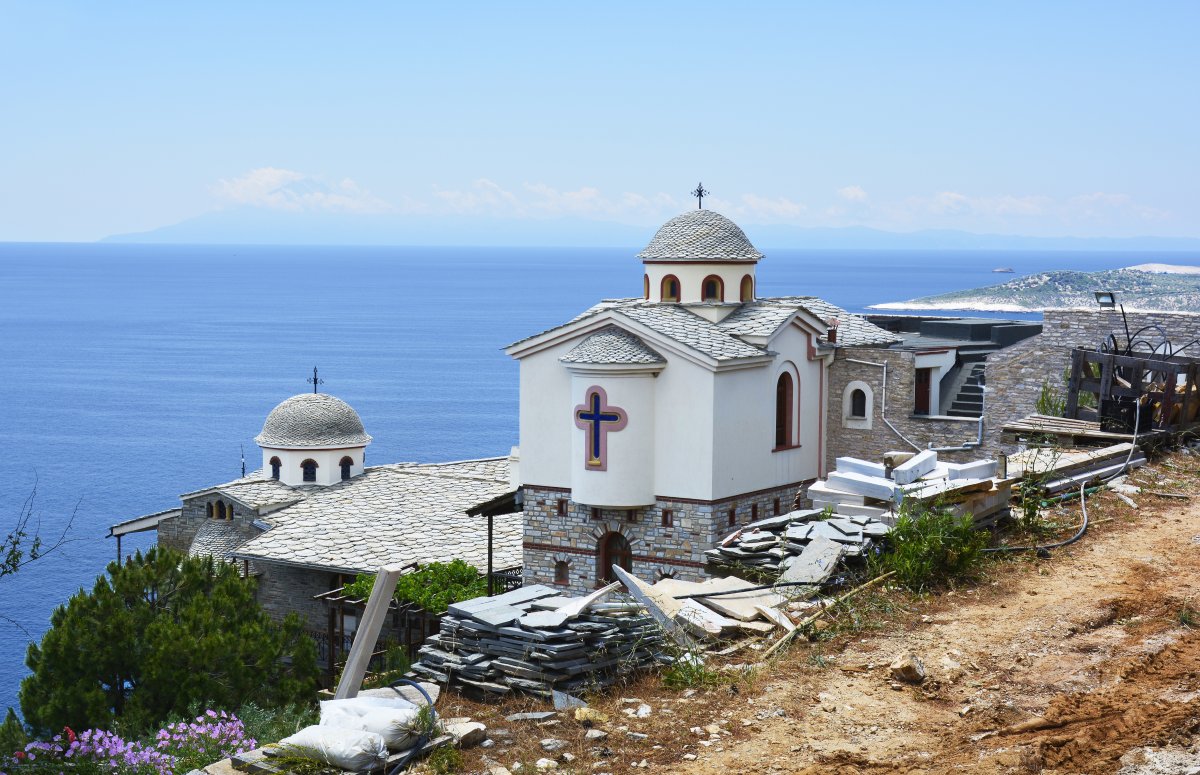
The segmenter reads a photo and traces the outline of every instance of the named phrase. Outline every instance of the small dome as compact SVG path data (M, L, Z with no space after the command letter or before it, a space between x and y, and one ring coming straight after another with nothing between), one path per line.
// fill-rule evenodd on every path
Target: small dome
M291 397L274 408L267 417L261 433L254 440L262 447L294 448L319 448L364 446L371 441L358 414L345 402L330 395L318 393L306 393Z
M638 256L644 260L665 261L756 261L763 256L750 242L740 227L724 216L709 210L697 209L675 217L661 227L649 244Z

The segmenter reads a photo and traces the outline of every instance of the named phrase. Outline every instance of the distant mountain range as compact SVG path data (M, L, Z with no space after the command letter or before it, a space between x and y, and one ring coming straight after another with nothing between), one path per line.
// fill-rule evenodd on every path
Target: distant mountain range
M517 219L470 216L418 216L339 214L266 210L258 208L235 208L207 213L175 224L143 232L108 236L102 242L173 244L288 244L627 247L641 249L653 236L655 228L576 218ZM945 230L891 232L863 227L811 228L777 224L753 225L743 226L752 242L761 249L898 249L1200 251L1200 238L1152 237L1101 238L1013 236Z
M1129 310L1200 312L1200 267L1154 263L1119 269L1093 272L1055 271L1025 276L997 285L918 298L913 300L872 305L873 309L900 310L964 310L998 312L1039 312L1047 309L1094 308L1097 303L1093 293L1100 291L1113 291L1119 303Z

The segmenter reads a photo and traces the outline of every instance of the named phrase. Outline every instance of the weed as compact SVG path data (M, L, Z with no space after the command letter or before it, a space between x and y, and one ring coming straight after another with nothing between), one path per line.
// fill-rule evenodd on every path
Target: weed
M242 720L247 736L263 742L280 740L297 732L302 728L317 723L318 713L316 705L298 704L267 708L251 702L244 704L236 710L236 716Z
M331 766L318 758L316 753L300 747L284 749L281 755L270 758L270 763L277 771L291 775L328 775L332 770Z
M899 583L914 591L923 591L956 579L973 576L982 551L988 540L986 534L975 530L971 515L956 516L944 511L936 504L932 506L911 506L905 503L888 538L887 550L868 559L874 573L894 572Z
M464 760L460 751L452 745L444 745L434 750L429 756L426 763L430 771L436 775L449 775L461 771L464 765Z
M828 662L825 657L823 651L819 648L813 648L809 653L806 661L811 666L817 668L823 668L827 666Z
M1200 613L1192 607L1190 599L1188 599L1183 604L1178 613L1177 618L1180 624L1190 629L1195 628L1200 622Z
M663 673L663 684L669 688L675 689L698 688L712 688L727 682L725 676L707 666L702 655L692 651L685 651L675 657Z
M413 730L418 734L433 739L441 732L441 726L431 705L422 705L418 710L413 723Z

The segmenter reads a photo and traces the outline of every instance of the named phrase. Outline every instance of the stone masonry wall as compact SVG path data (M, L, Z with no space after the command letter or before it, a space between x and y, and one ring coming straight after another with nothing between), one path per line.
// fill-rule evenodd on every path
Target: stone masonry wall
M1110 333L1115 333L1119 344L1124 346L1125 330L1119 310L1097 308L1085 310L1049 310L1044 313L1043 333L988 357L986 369L986 384L992 390L987 396L987 428L985 437L990 453L1015 451L1015 444L1001 442L1003 425L1036 412L1036 404L1044 381L1065 392L1064 372L1070 367L1070 351L1077 347L1098 348ZM1127 317L1131 333L1152 324L1159 325L1177 348L1200 337L1200 314L1184 313L1128 312ZM1185 352L1194 357L1200 355L1200 346L1194 345ZM1157 342L1158 332L1148 332L1150 341Z
M164 520L157 526L157 541L158 545L187 553L201 525L210 518L207 515L207 503L215 503L220 499L233 508L232 522L244 533L247 540L257 535L257 530L253 529L250 523L257 518L257 513L227 499L222 499L216 494L194 497L183 502L180 516Z
M839 348L829 372L827 403L827 451L826 470L832 470L836 457L847 456L876 461L887 451L914 449L883 421L883 368L847 360L852 359L881 364L887 362L886 417L897 430L920 448L931 446L957 446L978 439L978 421L974 419L913 415L916 378L915 355L912 351L872 348ZM870 429L849 427L844 416L843 395L846 386L853 381L862 381L873 389ZM963 462L981 457L977 450L938 453L940 458L954 462Z
M594 589L598 578L598 547L600 539L609 532L619 532L629 540L633 555L633 573L650 583L666 575L688 580L701 580L705 577L703 552L728 533L752 521L792 510L800 486L792 485L714 502L699 502L660 498L652 507L637 509L600 509L594 515L592 507L570 501L570 490L530 486L524 489L524 583L555 584L555 563L568 562L568 581L563 590L578 595ZM663 526L664 510L671 511L671 525ZM565 513L559 513L560 499Z
M328 627L328 607L325 602L312 599L315 595L335 589L338 585L338 574L272 563L260 563L261 574L258 578L257 599L269 615L278 620L282 620L286 614L294 612L304 619L306 628L322 632Z

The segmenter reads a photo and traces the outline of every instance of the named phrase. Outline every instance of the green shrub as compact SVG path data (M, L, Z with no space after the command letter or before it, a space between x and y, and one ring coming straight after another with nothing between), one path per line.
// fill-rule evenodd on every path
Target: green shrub
M923 591L955 579L970 577L988 540L986 534L974 530L972 515L954 516L935 506L927 508L903 506L888 539L886 549L870 558L871 569L876 573L894 572L899 583L915 591Z
M267 707L254 702L247 702L238 708L236 715L241 719L246 731L246 735L264 743L274 742L285 738L305 727L317 723L319 718L318 706L314 703L303 703L291 704L275 707Z
M460 751L451 745L443 745L432 752L429 756L427 762L428 768L436 775L451 775L460 771L464 764L463 757Z
M424 566L418 570L400 577L394 595L398 602L413 603L431 614L440 614L446 611L449 604L487 595L486 579L472 566L461 560L455 560L449 563L434 562ZM375 579L374 574L359 574L355 581L345 586L344 591L347 595L365 600L369 598Z
M664 685L673 689L702 688L711 688L726 682L724 675L706 666L702 653L687 651L676 656L672 663L664 670L662 676Z

